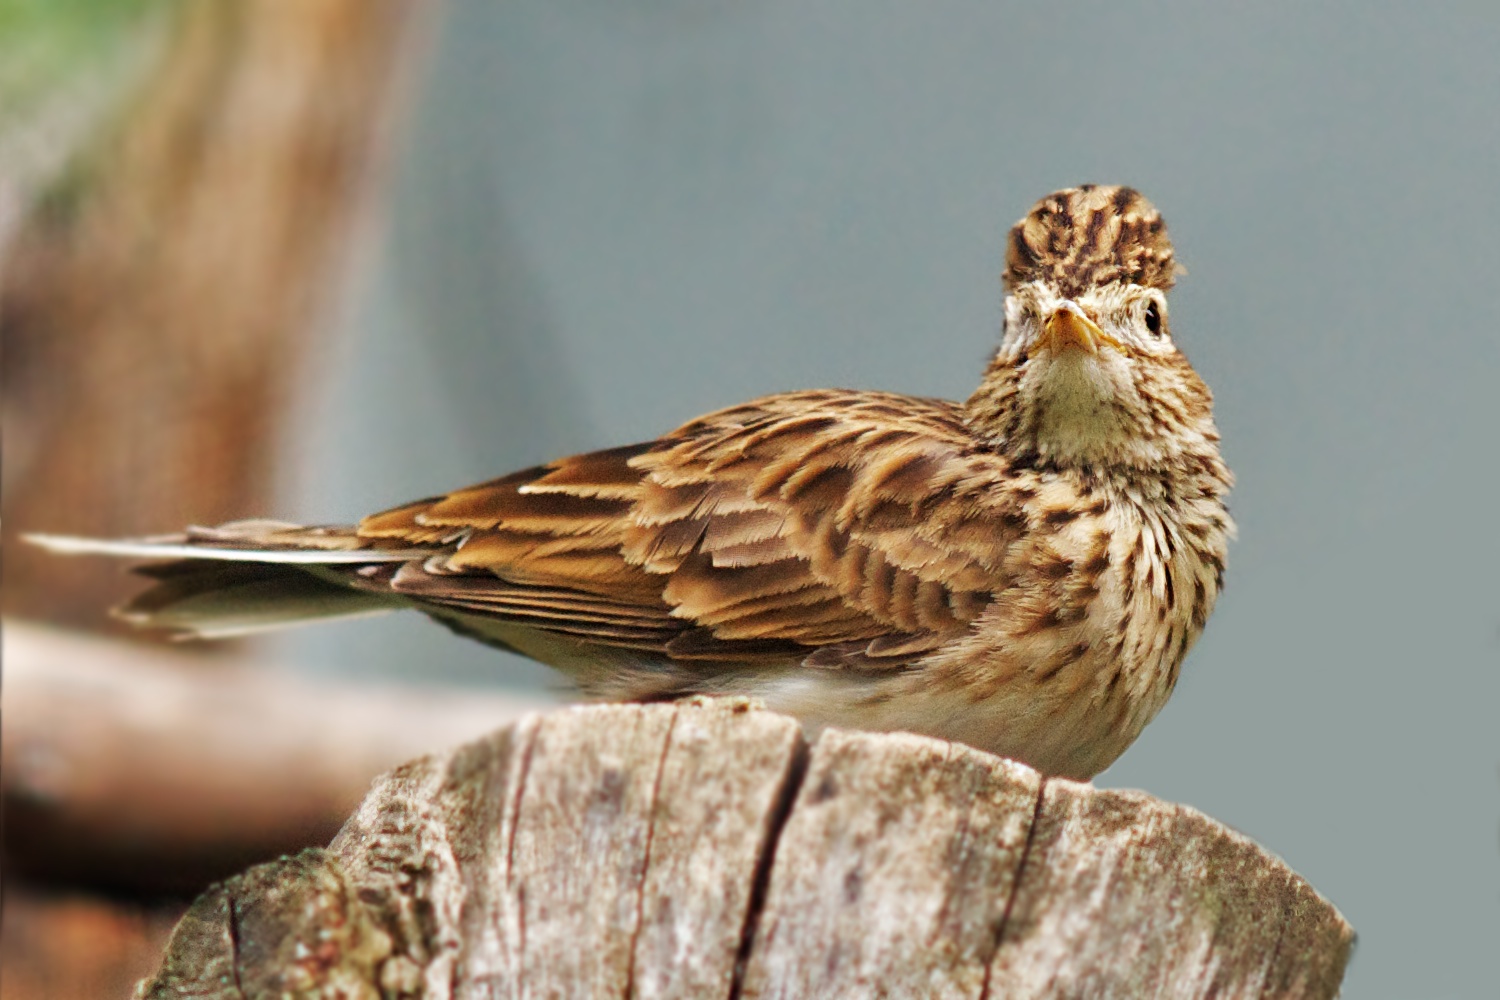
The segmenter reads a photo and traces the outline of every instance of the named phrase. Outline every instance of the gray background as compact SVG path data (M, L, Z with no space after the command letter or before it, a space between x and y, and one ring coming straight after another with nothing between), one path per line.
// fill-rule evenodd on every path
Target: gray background
M1500 531L1496 530L1500 349L1495 310L1500 234L1500 7L1490 4L1197 5L804 2L452 2L403 135L382 246L356 269L330 392L313 407L303 471L288 498L295 515L339 519L567 452L650 437L708 409L794 386L846 385L965 397L997 339L1003 231L1042 193L1082 181L1133 183L1162 208L1190 273L1173 296L1173 330L1216 393L1241 531L1223 600L1165 712L1099 784L1136 787L1199 807L1277 851L1343 910L1362 936L1345 991L1349 997L1495 997L1500 919ZM308 630L293 640L297 655L320 670L411 669L461 682L540 683L543 675L412 618Z

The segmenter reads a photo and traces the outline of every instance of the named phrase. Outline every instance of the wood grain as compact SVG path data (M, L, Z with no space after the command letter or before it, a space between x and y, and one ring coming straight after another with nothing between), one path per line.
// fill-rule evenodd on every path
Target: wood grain
M1337 992L1354 934L1339 913L1273 855L1200 813L1143 795L1042 778L1026 767L955 745L915 736L827 731L808 749L793 721L733 701L583 708L528 718L483 740L406 764L381 780L329 848L260 867L204 897L176 936L148 998L196 989L217 997L256 996L253 980L290 990L285 955L298 955L296 996L445 997L1333 997Z
M993 995L1008 997L1088 996L1093 997L1327 997L1336 995L1351 944L1352 930L1306 882L1250 840L1191 808L1162 802L1139 792L1106 790L1059 779L1046 782L1028 861L993 969ZM1131 933L1100 934L1100 928L1131 929Z
M1027 838L1041 779L1028 768L957 745L918 737L828 731L814 747L811 766L779 844L768 897L745 982L744 997L978 996L996 942Z

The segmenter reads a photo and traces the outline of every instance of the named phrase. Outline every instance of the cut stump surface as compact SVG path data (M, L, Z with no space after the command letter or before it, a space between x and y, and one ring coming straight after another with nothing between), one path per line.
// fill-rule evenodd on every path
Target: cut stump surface
M157 977L141 985L142 997L850 997L1335 997L1354 934L1336 909L1272 854L1191 808L1059 779L962 746L910 735L827 731L809 748L795 721L736 702L711 701L664 705L588 706L531 717L477 742L409 763L382 777L329 848L262 865L205 893L179 925Z

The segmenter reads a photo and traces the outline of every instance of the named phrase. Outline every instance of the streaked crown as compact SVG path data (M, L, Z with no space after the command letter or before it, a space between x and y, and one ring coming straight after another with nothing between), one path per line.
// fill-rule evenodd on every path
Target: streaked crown
M1011 229L1004 280L1007 291L1025 282L1043 279L1054 285L1064 297L1073 298L1088 287L1118 282L1131 283L1166 290L1171 288L1179 271L1162 216L1148 200L1130 187L1086 185L1050 193Z

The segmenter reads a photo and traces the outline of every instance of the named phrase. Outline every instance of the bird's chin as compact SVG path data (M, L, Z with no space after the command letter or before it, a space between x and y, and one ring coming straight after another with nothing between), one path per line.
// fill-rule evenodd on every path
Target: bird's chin
M1134 392L1124 359L1115 351L1107 348L1094 354L1077 349L1032 356L1022 379L1021 393L1032 414L1032 433L1041 452L1061 461L1086 461L1117 448L1126 430L1122 423L1121 399Z
M1072 348L1059 351L1046 351L1032 356L1022 380L1023 386L1031 388L1037 401L1051 409L1088 414L1110 404L1129 384L1130 374L1123 357L1115 350L1107 348L1094 352Z

